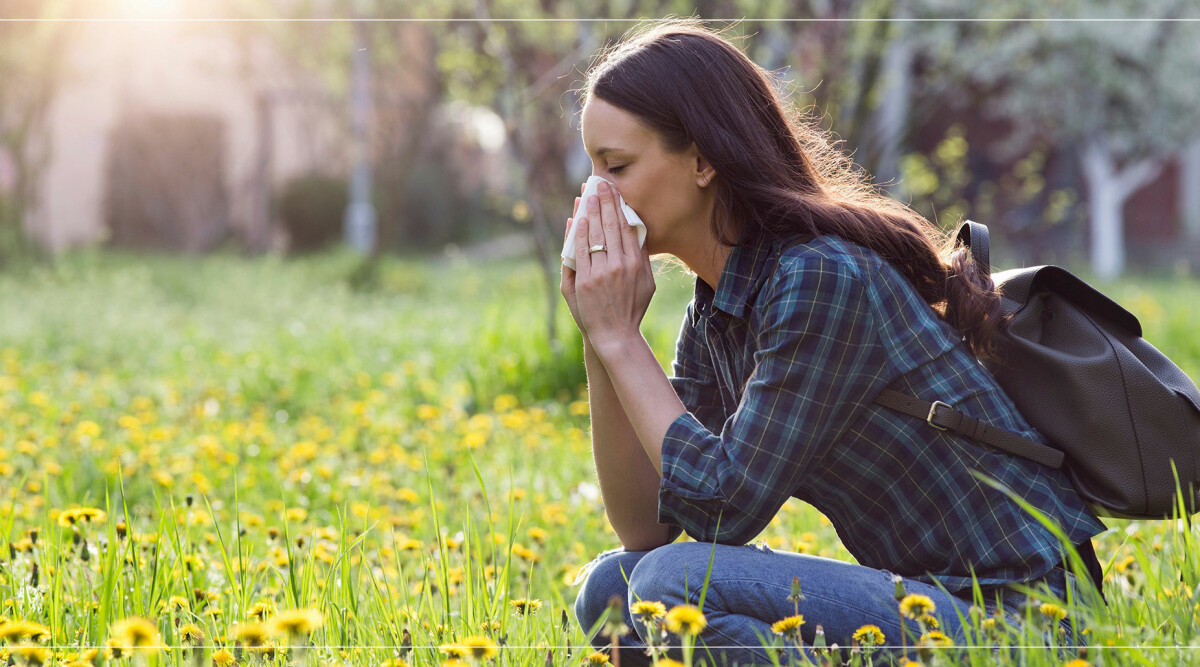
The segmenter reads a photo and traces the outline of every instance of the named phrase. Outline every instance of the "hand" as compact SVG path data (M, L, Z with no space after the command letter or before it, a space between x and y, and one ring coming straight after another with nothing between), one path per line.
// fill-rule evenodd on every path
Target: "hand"
M583 329L578 313L575 289L575 282L576 272L564 264L561 266L562 276L560 282L560 290L567 304L570 314L582 333ZM574 221L578 214L581 197L575 197L572 217L568 218L564 233L564 244ZM581 195L586 186L586 182L581 186Z
M639 246L636 232L627 222L610 187L605 183L601 183L598 196L582 203L586 208L585 217L577 217L575 256L577 266L572 286L576 302L577 324L598 351L606 344L619 346L634 336L640 336L640 325L655 290L655 286L648 252ZM603 244L605 250L592 253L589 249Z

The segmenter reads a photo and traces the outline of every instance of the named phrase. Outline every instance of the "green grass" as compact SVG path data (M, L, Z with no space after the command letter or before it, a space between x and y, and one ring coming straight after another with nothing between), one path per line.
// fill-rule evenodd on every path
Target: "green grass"
M46 625L55 663L110 640L113 622L135 616L152 620L166 645L184 647L183 628L190 623L205 632L201 647L132 657L150 664L206 665L220 646L246 664L265 659L234 645L255 603L320 611L325 623L313 633L275 640L293 647L272 657L275 663L378 665L393 658L407 631L415 650L404 655L409 664L439 664L438 647L478 634L505 643L498 664L579 664L590 652L570 610L577 589L568 584L579 567L617 542L602 513L587 437L586 392L578 334L564 308L558 308L559 349L547 344L543 278L527 261L383 260L370 266L343 252L292 260L236 257L175 258L79 252L21 273L0 274L0 549L0 615ZM1097 541L1108 567L1111 608L1070 608L1089 622L1095 664L1189 664L1198 652L1136 648L1143 645L1200 646L1196 530L1165 522L1118 522ZM1200 283L1133 279L1101 288L1142 318L1148 339L1200 378ZM761 537L773 547L849 559L831 527L815 510L792 500ZM678 270L663 270L643 330L662 363L668 362L692 281ZM62 511L82 506L106 511L104 521L65 527ZM1026 631L977 637L978 644L1038 641L1036 617ZM1055 665L1072 656L1047 650L1018 652L1020 664ZM937 654L931 659L983 665L999 658L986 651ZM522 616L510 602L537 599L542 607Z

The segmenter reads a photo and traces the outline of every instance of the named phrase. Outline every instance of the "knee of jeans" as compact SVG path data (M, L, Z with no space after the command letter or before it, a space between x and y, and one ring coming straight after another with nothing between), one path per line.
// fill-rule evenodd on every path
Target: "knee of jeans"
M629 575L628 565L622 575L622 559L616 556L623 551L618 549L602 553L589 565L589 571L583 581L581 589L575 601L574 608L577 620L584 632L588 632L604 614L611 596L619 594L624 600L627 588L625 577Z
M689 603L685 597L684 584L686 579L688 593L695 595L703 584L707 567L708 551L704 551L709 545L694 543L675 543L656 548L641 559L630 575L628 604L632 606L637 601L661 601L668 609L674 605ZM705 568L693 567L693 561L698 562L698 555L691 552L696 552L703 557Z

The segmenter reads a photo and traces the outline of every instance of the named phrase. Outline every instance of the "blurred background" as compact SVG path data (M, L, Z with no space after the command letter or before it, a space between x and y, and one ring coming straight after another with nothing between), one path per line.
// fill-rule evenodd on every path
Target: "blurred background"
M997 0L984 6L966 0L630 1L604 7L578 0L257 0L189 2L185 0L0 0L0 184L0 266L60 266L82 251L136 263L149 256L300 257L314 253L353 253L347 280L352 287L379 285L381 258L515 259L537 266L548 340L557 342L558 248L574 194L592 169L579 135L580 87L593 56L643 19L679 15L710 19L762 66L778 74L781 92L836 137L878 184L948 230L967 217L991 226L996 267L1057 262L1100 280L1134 273L1188 280L1200 267L1200 35L1200 6L1181 0L1125 0L1100 4L1075 0Z
M1194 272L1200 258L1200 27L1188 21L1054 21L1025 19L1197 18L1195 3L1171 0L1108 2L1001 0L983 6L964 0L628 1L605 7L576 0L517 2L470 0L273 0L187 2L183 0L0 0L3 18L0 32L0 258L59 252L82 245L186 253L234 250L250 254L312 251L345 239L376 253L424 253L491 241L507 251L530 249L551 263L574 193L591 170L578 131L578 89L593 53L642 19L679 14L718 19L745 18L729 31L760 65L780 73L790 95L843 140L845 149L895 195L947 228L966 216L993 226L1005 264L1051 262L1090 266L1099 276L1114 277L1128 269ZM354 18L434 18L430 21L354 22ZM195 21L215 17L250 21Z

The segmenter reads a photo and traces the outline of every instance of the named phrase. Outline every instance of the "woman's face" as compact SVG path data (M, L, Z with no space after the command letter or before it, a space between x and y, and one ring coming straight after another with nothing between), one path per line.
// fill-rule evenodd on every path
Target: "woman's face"
M584 144L593 165L593 173L612 182L625 201L642 218L647 230L646 246L650 253L669 253L679 255L678 250L696 243L698 234L709 234L709 222L713 203L712 180L715 174L706 159L700 156L694 144L681 154L666 153L654 132L641 124L635 115L593 96L582 110L581 125Z

